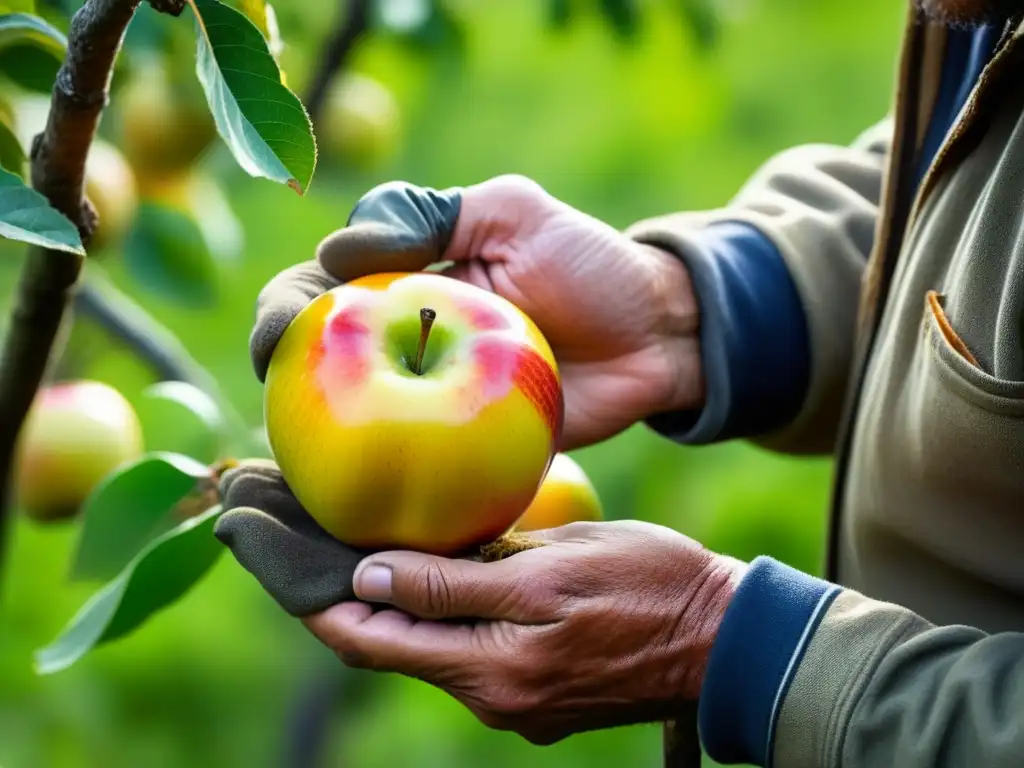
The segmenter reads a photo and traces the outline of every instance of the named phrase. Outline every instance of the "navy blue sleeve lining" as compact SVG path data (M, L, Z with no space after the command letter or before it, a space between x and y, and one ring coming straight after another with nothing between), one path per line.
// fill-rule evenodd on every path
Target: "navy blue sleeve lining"
M717 222L693 234L689 241L690 247L676 253L686 267L693 282L700 311L702 363L705 381L706 403L700 411L665 413L650 417L646 423L658 433L684 444L701 444L762 435L788 424L801 409L810 379L810 342L802 305L786 264L774 244L756 228L743 222Z
M728 607L708 662L700 697L698 724L701 740L708 755L722 764L746 763L767 768L771 763L775 726L788 687L808 645L829 607L841 590L839 586L808 575L768 557L760 557L754 560Z

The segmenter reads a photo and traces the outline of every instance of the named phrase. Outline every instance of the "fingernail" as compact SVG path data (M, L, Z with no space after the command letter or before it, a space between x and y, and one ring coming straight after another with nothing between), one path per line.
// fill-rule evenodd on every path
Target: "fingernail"
M387 602L391 600L392 584L392 570L389 566L378 564L370 564L356 572L354 587L357 596L363 600L375 602Z

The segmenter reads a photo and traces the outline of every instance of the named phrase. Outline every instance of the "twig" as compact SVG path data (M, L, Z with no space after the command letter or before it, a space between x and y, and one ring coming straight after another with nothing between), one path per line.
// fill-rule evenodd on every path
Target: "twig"
M685 712L680 713L679 719L663 723L663 768L700 768L702 761L702 756L697 728L697 703L693 702L687 708Z
M318 67L306 96L303 101L315 127L317 124L332 81L336 75L344 66L356 44L368 28L370 4L369 0L343 0L342 4L345 8L343 20L329 40L325 44Z
M151 315L137 302L111 282L94 270L82 284L75 297L75 308L78 315L93 320L109 334L124 344L149 365L160 379L186 382L205 392L213 398L227 422L237 444L232 449L247 450L251 440L246 422L220 388L215 378L193 357L185 346L170 330Z
M297 699L289 716L286 732L282 768L316 768L329 762L333 765L339 765L338 759L327 761L324 752L328 744L328 734L337 730L331 728L330 718L337 713L353 712L365 707L378 690L373 673L332 663L327 669L316 669L312 676L301 684Z
M102 113L107 103L114 62L121 47L126 29L142 0L88 0L71 18L67 52L55 81L47 123L43 132L34 139L31 152L32 185L78 227L86 245L97 223L96 212L83 196L85 162ZM84 258L67 252L31 247L20 280L12 311L10 327L0 355L0 565L5 551L11 496L10 483L19 432L48 368L54 343L64 322L65 311L82 269ZM183 0L150 0L154 9L176 15L183 9Z

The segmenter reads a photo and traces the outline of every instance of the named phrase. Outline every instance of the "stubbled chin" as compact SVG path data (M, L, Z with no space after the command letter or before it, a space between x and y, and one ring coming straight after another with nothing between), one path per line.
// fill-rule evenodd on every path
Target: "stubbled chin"
M917 0L918 5L927 16L937 21L953 26L966 27L1005 22L1024 11L1024 0Z

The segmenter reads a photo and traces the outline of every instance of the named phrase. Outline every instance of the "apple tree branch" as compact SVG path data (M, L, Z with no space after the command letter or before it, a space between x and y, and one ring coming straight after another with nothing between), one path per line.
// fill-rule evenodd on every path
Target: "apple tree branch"
M342 5L346 8L340 24L325 44L318 67L314 75L309 89L303 101L314 125L318 123L331 83L347 62L356 44L367 30L369 24L370 0L343 0Z
M107 104L112 71L129 23L142 0L87 0L71 19L66 55L55 80L46 127L33 141L31 152L31 175L33 187L78 227L86 247L97 223L96 212L84 197L84 176L86 159L104 108ZM19 432L49 366L54 346L65 320L65 312L80 276L84 260L82 256L56 250L31 247L22 272L13 305L9 329L0 352L0 564L5 549L10 505L12 471ZM154 10L177 16L182 12L185 0L149 0Z

